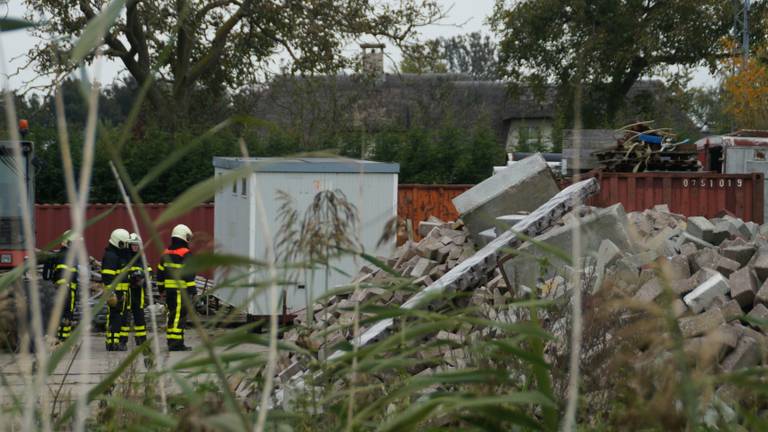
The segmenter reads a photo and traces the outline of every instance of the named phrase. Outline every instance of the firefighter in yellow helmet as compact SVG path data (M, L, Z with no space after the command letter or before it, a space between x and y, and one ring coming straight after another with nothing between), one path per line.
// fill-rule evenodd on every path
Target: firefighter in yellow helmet
M106 351L127 351L126 344L120 339L123 335L124 319L127 303L127 292L129 287L125 267L127 263L127 254L130 238L130 234L126 229L118 228L111 233L102 261L101 277L104 288L104 293L107 297L108 312L106 326Z
M157 268L157 282L159 290L165 295L168 312L168 320L166 334L169 351L187 351L192 349L184 344L184 331L186 327L186 318L188 311L183 297L187 296L191 303L196 294L195 275L185 271L184 265L190 254L190 242L192 238L192 232L188 226L180 224L173 228L171 236L171 243L163 254Z

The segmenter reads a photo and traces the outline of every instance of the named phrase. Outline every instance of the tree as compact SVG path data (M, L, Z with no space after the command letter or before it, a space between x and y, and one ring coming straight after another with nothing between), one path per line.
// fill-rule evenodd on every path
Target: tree
M404 73L413 73L417 74L434 73L443 73L447 72L447 66L444 60L440 42L441 41L432 39L419 44L404 46L402 52L403 58L400 65L400 71Z
M494 80L499 79L497 43L487 35L483 35L479 32L474 32L464 35L460 35L445 39L441 39L441 44L449 72L466 74L476 79L483 80Z
M768 129L768 66L758 58L750 58L746 66L739 69L737 73L726 77L723 82L723 90L725 106L724 110L733 120L734 124L737 128L752 129Z
M494 29L501 38L500 61L503 75L517 83L541 86L554 83L571 92L577 82L583 83L591 98L598 103L600 109L607 123L611 123L624 103L626 94L641 77L665 75L669 80L681 80L692 67L707 65L713 70L724 53L722 40L729 36L733 20L733 2L718 0L681 0L672 2L661 0L638 0L626 1L604 0L521 0L508 7L504 0L497 0L496 10L491 20ZM763 38L763 27L757 19L762 17L766 2L757 2L752 9L753 39Z
M190 109L194 92L206 91L210 100L224 95L226 91L257 83L278 63L279 54L289 59L284 65L289 72L302 74L331 73L351 65L353 59L342 56L342 49L349 43L364 35L385 37L399 44L408 39L420 25L431 23L443 17L435 0L406 0L394 6L369 0L290 0L281 2L249 0L185 0L163 1L127 0L125 12L108 31L100 51L108 58L120 62L140 86L150 82L148 98L157 113L174 113L174 119L185 117ZM93 19L106 4L107 0L28 0L29 19L42 23L35 31L41 40L30 53L29 60L40 74L52 74L60 81L78 66L67 60L67 54L89 20ZM91 54L85 61L93 61L95 53Z
M479 80L494 80L498 78L498 60L495 42L488 36L483 36L479 31L464 35L460 35L449 38L443 38L431 39L419 44L410 45L403 48L403 59L400 66L401 71L407 73L452 73L465 74Z

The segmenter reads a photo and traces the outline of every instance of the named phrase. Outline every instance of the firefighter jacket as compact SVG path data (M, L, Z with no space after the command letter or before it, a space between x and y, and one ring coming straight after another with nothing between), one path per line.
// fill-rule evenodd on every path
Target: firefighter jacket
M61 287L65 286L76 290L78 281L78 269L74 266L70 268L70 275L66 280L65 277L67 267L65 262L68 249L66 247L62 247L52 258L53 272L51 278L57 286Z
M120 275L126 271L125 266L127 264L126 253L113 245L109 244L105 250L104 256L102 260L102 270L101 268L102 281L105 287L114 284L113 289L116 291L127 291L129 287L129 282L126 274L120 279Z
M185 271L184 266L185 262L190 255L190 251L187 243L179 239L174 238L169 248L164 251L160 262L157 267L157 281L158 287L161 291L167 289L186 289L189 295L196 296L195 274Z

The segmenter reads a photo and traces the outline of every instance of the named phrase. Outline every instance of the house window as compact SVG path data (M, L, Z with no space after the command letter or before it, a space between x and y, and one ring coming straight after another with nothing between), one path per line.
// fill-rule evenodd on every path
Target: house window
M241 195L243 196L247 196L247 178L242 178L241 181Z
M536 126L521 126L518 130L518 138L517 151L529 151L540 150L542 145L542 136L540 127Z

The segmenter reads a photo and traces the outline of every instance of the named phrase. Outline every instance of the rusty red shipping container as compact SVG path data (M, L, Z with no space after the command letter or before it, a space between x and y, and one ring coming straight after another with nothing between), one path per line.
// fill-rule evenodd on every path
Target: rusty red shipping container
M90 225L86 230L85 237L88 253L100 260L112 229L120 227L133 231L131 222L125 204L90 204L86 210L86 217L88 221L103 215L103 218ZM193 209L181 217L160 227L159 234L164 244L168 242L171 228L178 223L187 224L194 232L193 248L198 251L212 249L213 243L213 204L205 204ZM37 204L35 213L36 221L36 241L38 247L43 247L60 236L66 230L71 228L69 205L55 204ZM145 204L144 208L152 221L154 220L167 208L167 204ZM156 246L147 247L148 258L153 265L157 263L159 253ZM149 239L149 232L142 222L138 212L138 206L134 206L134 211L139 222L140 230L145 239Z
M418 222L427 220L431 215L445 221L451 221L458 218L458 213L452 203L452 199L472 187L474 185L431 185L409 184L401 184L398 188L398 217L404 220L409 219L413 221L414 226L414 230L418 230Z
M600 181L600 193L589 202L592 206L604 207L620 202L628 212L645 210L659 204L668 204L670 211L688 216L701 216L712 218L725 210L746 221L751 221L763 224L764 179L761 173L742 174L724 174L708 172L665 172L619 173L598 172L594 174Z
M726 210L747 221L763 223L763 201L764 179L762 174L726 174L699 172L674 173L660 172L632 173L606 173L599 172L590 174L599 178L601 186L600 193L589 201L591 205L604 207L621 202L627 212L644 210L659 204L668 204L671 211L689 216L715 217L719 213ZM425 185L403 184L398 187L398 217L413 220L414 229L418 229L418 223L434 216L446 221L455 220L458 214L451 200L473 185ZM87 218L92 219L111 210L105 217L92 225L86 231L86 242L89 253L95 257L100 258L110 233L115 227L124 227L130 230L130 220L124 204L90 204L87 210ZM213 204L203 204L185 215L161 227L160 235L165 243L173 225L177 223L184 223L190 226L195 233L194 247L198 250L210 250L213 246ZM36 205L37 246L41 247L55 239L65 230L70 228L69 205ZM153 221L167 208L167 204L145 204L144 207ZM148 248L150 261L156 263L159 256L156 247ZM147 232L146 227L140 223L142 234Z

